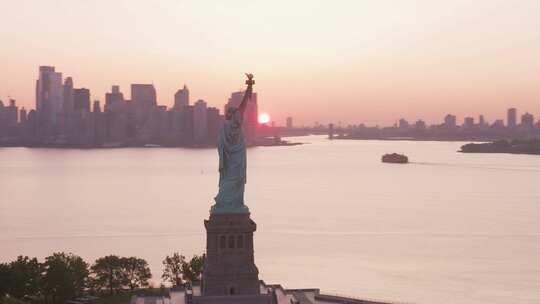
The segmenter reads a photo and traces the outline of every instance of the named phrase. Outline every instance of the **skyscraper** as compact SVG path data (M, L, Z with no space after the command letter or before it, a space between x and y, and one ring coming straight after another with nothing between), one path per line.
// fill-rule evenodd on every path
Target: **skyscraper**
M39 76L36 82L36 108L38 116L37 119L40 133L50 135L53 131L58 121L58 117L61 115L63 106L63 97L62 74L55 71L55 68L51 66L39 66Z
M25 108L24 107L18 112L20 113L19 117L20 119L20 123L22 124L26 123L27 119L27 112Z
M92 112L96 113L100 113L102 112L101 109L100 101L98 100L94 100L92 108Z
M398 123L398 127L401 129L408 129L409 127L409 122L406 120L402 118L401 118Z
M534 116L531 114L527 112L521 116L521 127L528 130L532 129L534 125Z
M426 129L426 125L425 121L424 121L420 119L415 122L414 126L416 130L424 130Z
M194 134L194 106L189 105L184 107L180 113L180 118L181 128L180 126L181 134L181 142L184 144L189 145L193 144Z
M135 117L135 123L139 129L143 131L139 136L146 132L146 136L149 136L150 129L149 131L150 126L146 126L146 124L151 118L152 112L157 109L157 105L156 90L152 84L131 84L131 101L130 105L132 105L134 109Z
M256 137L256 133L258 126L258 108L257 93L253 92L250 100L248 100L244 114L243 127L246 139L248 143L254 141ZM228 107L238 107L242 100L244 92L242 90L237 92L233 92L230 97L227 104L225 106L224 113L227 113Z
M512 128L516 127L517 123L517 112L515 108L511 108L507 110L507 127Z
M9 104L8 106L4 108L6 122L8 127L16 127L18 122L18 107L16 106L16 102L13 98L9 100Z
M120 92L120 90L119 86L115 85L113 85L110 93L106 93L105 98L105 103L104 110L106 111L111 110L116 107L120 107L123 105L124 99L123 93Z
M466 128L470 128L474 127L474 118L472 117L466 117L464 120L464 122L463 127Z
M182 89L180 89L175 93L174 98L174 109L176 110L180 110L184 107L189 105L189 91L186 85L184 85Z
M207 137L210 143L215 143L217 140L219 131L223 123L223 116L219 114L219 109L218 109L214 107L210 107L208 108L207 109L207 133L208 133Z
M444 126L447 128L455 128L457 124L456 123L456 116L454 115L449 114L445 116L444 122Z
M74 107L74 88L73 81L71 77L67 77L64 82L63 89L63 113L67 115L73 111Z
M153 84L131 84L131 99L135 106L138 107L149 108L153 107L157 105L156 91Z
M90 110L90 92L88 89L84 88L78 88L80 89L75 89L73 90L74 94L74 110L77 111L84 111L89 112Z
M483 115L479 115L479 125L480 127L484 127L486 123L485 124L485 119Z
M194 139L196 143L203 143L207 141L207 103L202 100L198 100L194 105L193 122L194 120Z
M293 128L293 118L291 117L287 117L286 120L286 127L289 128Z

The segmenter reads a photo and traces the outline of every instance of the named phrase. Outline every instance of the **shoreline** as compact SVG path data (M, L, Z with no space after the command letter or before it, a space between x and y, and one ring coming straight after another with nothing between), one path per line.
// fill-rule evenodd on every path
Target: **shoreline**
M462 146L458 152L465 153L494 153L513 154L536 155L540 155L540 141L535 140L514 140L510 141L506 140L502 140L494 141L486 143L469 143Z
M110 146L91 146L77 145L55 144L7 144L0 144L0 149L5 148L13 148L46 149L58 149L89 150L105 149L103 150L114 149L141 148L146 149L171 148L194 149L213 149L217 147L217 145L169 145L147 144L142 144ZM277 143L262 143L251 145L247 145L247 148L260 147L289 146L296 146L306 144L299 142L292 142L284 141Z

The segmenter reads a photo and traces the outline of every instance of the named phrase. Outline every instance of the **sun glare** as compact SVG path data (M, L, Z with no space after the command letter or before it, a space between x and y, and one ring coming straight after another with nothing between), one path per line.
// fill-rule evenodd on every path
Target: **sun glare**
M270 122L270 118L269 114L265 113L260 113L258 117L258 122L261 124L266 124Z

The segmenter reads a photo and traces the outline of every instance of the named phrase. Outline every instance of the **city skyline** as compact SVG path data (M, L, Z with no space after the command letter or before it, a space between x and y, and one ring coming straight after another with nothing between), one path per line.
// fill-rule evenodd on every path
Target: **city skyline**
M111 94L120 94L122 100L133 101L132 95L140 91L142 95L147 94L143 92L145 88L149 88L153 105L164 107L169 110L179 110L190 103L190 92L186 83L179 86L173 96L171 104L163 103L163 96L160 100L154 84L131 83L127 86L132 88L129 97L120 92L121 86L114 84L110 85L107 92L103 93L101 97L96 94L92 94L92 90L87 88L83 85L79 88L74 88L74 77L69 76L57 70L55 66L43 65L39 67L39 75L44 72L50 72L53 76L52 81L57 90L53 95L58 101L55 111L59 113L63 111L64 103L66 98L63 87L67 85L71 87L72 92L70 108L85 109L89 111L96 106L103 106L104 110L107 104ZM268 112L259 112L256 106L250 119L252 125L259 123L259 113L269 120L266 124L289 127L288 120L295 118L295 126L307 127L331 124L346 126L366 125L376 127L383 127L408 125L413 122L425 124L429 126L434 126L447 123L448 116L453 116L454 124L463 126L476 124L489 126L493 124L513 127L518 126L525 115L531 122L531 127L537 123L534 117L534 113L526 110L519 112L515 107L505 108L505 112L499 116L489 118L480 112L475 115L466 112L461 117L451 110L445 113L439 118L431 121L418 114L412 118L395 113L395 118L387 124L370 124L363 121L355 120L351 122L343 122L342 120L305 123L298 124L295 115L288 115L283 117L283 121L277 121ZM239 90L231 93L226 101L215 106L206 100L199 98L194 99L195 103L201 101L208 107L216 108L221 111L226 109L232 101L235 105L239 102L238 97L243 92ZM34 104L29 106L21 105L21 101L9 96L4 99L0 98L6 107L14 100L19 110L23 110L27 113L32 110L38 110L42 96L36 93ZM253 93L253 98L257 105L257 93ZM38 78L35 90L39 90L40 83ZM512 115L508 112L514 111ZM462 118L462 123L458 122Z
M28 109L34 102L33 76L37 65L52 64L95 92L105 93L113 82L125 88L131 83L154 83L161 103L170 107L174 104L173 94L186 82L194 95L207 101L210 106L218 106L225 102L231 88L237 88L244 72L253 72L259 79L258 92L265 101L260 106L261 112L268 112L276 122L284 122L287 116L294 116L297 124L311 125L316 121L390 125L398 119L397 113L413 121L418 114L429 123L434 123L449 112L462 116L484 114L486 118L501 117L508 105L534 113L540 112L540 89L535 82L540 76L539 22L534 14L540 7L537 1L498 1L435 3L429 1L385 2L343 2L338 5L325 2L230 2L226 3L166 1L151 5L144 1L114 2L94 1L90 3L58 1L54 9L39 1L5 2L0 5L1 11L14 12L5 16L6 27L0 28L0 38L8 43L0 51L1 58L6 58L0 78L0 96L5 100L9 95ZM252 43L241 43L250 38Z
M53 66L39 66L37 79L35 81L35 105L33 109L19 108L15 100L10 98L7 105L0 99L0 143L11 145L87 147L154 146L193 146L202 147L214 145L220 128L225 119L218 108L209 106L204 100L199 99L191 106L189 88L185 85L174 94L174 107L168 107L159 103L154 85L137 83L130 85L131 92L129 100L123 93L118 85L112 85L110 91L106 93L103 104L97 99L91 97L91 91L86 88L78 88L73 77L66 77ZM258 118L257 93L252 93L247 100L247 109L244 113L244 130L248 145L269 144L265 139L269 135L257 131L269 128L259 126ZM231 93L228 103L223 105L223 113L231 106L238 107L245 92L240 91ZM279 138L273 144L283 143Z
M35 109L19 108L15 100L10 98L8 103L0 102L0 140L7 145L85 147L156 146L202 146L213 145L224 119L219 108L210 106L202 98L190 105L190 89L185 84L175 92L173 106L162 105L157 98L158 92L153 84L131 83L129 99L118 85L112 85L102 104L99 99L91 98L91 91L85 87L78 88L72 76L65 76L53 66L39 66L36 86ZM458 117L452 113L446 114L441 122L429 124L423 119L412 121L402 118L390 126L370 126L362 122L355 124L330 123L326 124L315 123L314 128L301 126L295 130L292 115L286 118L285 127L270 120L267 113L258 113L258 94L253 92L246 107L243 128L249 145L286 145L281 136L328 132L330 139L335 138L335 131L338 138L365 139L382 139L403 138L425 140L489 140L509 137L520 138L534 138L540 134L540 120L536 121L534 115L528 112L518 114L518 108L507 108L505 119L497 118L491 121L480 113L477 119L472 116L465 116L460 124ZM239 107L245 91L232 92L221 109L227 114L229 107ZM264 116L262 123L260 114Z

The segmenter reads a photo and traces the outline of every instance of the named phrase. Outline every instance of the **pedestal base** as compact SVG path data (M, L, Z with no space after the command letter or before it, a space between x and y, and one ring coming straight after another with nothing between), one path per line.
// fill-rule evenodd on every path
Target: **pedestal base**
M260 293L258 275L258 270L254 262L253 237L253 233L256 229L256 223L250 219L250 213L234 213L232 214L211 214L209 220L205 220L205 227L207 231L207 252L202 279L202 296L248 295L257 295Z

